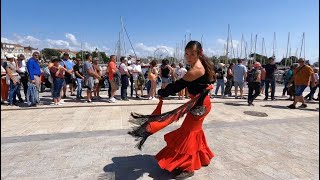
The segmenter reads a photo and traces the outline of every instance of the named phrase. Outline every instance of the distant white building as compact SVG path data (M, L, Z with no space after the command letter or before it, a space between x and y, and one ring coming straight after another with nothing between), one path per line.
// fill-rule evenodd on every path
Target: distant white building
M8 54L9 53L13 54L16 58L19 54L24 54L24 47L18 44L2 43L1 44L1 48L3 51L4 55Z

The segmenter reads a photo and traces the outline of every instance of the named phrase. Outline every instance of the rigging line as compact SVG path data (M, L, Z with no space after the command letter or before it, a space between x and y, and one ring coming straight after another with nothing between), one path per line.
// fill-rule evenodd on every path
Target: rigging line
M123 26L126 34L128 38L129 42L134 53L136 58L137 58L136 52L135 51L132 45L130 38L128 34L125 26Z
M124 27L123 21L121 15L120 17L122 29L122 34L123 44L124 48L123 46L124 50L124 54L126 54L126 48L125 43L125 39L123 31Z
M304 33L303 33L301 45L300 51L299 58L301 58L302 51L304 38Z

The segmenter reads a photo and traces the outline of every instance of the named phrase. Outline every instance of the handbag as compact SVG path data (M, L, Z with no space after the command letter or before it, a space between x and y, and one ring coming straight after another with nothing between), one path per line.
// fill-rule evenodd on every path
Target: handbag
M225 77L223 77L224 83L227 83L227 78Z

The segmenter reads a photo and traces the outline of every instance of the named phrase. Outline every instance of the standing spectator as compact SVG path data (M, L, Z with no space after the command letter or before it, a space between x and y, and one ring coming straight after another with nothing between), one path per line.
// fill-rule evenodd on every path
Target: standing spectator
M264 94L265 86L266 71L264 67L262 67L266 65L264 65L260 68L261 72L261 77L260 90L260 94Z
M9 86L8 85L6 79L6 75L7 75L6 71L4 67L4 62L5 64L6 60L5 58L1 58L1 104L4 104L8 99Z
M86 60L83 66L84 71L83 73L85 77L85 84L87 87L87 102L90 103L92 102L92 93L94 86L94 81L93 79L94 77L97 78L92 65L92 55L90 54L86 54L85 57Z
M109 80L109 76L108 71L107 69L105 76L106 79L108 84L108 97L110 100L111 96L111 89L112 91L111 85Z
M261 72L260 67L261 69L261 64L259 62L255 62L253 66L254 66L254 69L251 70L250 74L252 74L252 78L248 84L249 91L248 92L248 104L249 106L253 106L254 105L253 102L258 95L259 97L260 92Z
M305 95L305 99L309 100L310 101L315 100L314 95L316 91L318 86L319 86L319 76L318 71L319 73L319 68L315 67L313 69L314 73L315 85L314 87L310 86L310 92L306 97Z
M233 72L232 74L234 64L232 63L231 63L228 68L227 71L227 77L226 75L227 80L225 89L224 93L225 97L227 94L230 98L232 96L232 92L231 91L233 84Z
M143 85L138 82L138 78L142 73L142 69L140 63L140 59L137 59L135 64L134 64L132 72L133 76L134 86L135 90L136 98L141 98L142 95L143 97ZM141 91L141 97L138 93L139 88Z
M68 70L60 64L60 60L61 61L59 57L52 57L52 61L50 61L54 64L50 68L51 77L53 78L53 85L54 83L53 90L53 95L54 105L62 105L62 103L60 103L61 97L61 91L64 81L64 72Z
M93 66L96 76L96 77L100 77L98 78L94 78L94 98L101 99L100 95L99 97L100 87L100 82L99 84L102 75L101 73L102 69L101 66L98 65L99 60L97 57L93 59Z
M67 69L67 70L64 76L65 76L65 82L63 86L63 98L66 98L66 94L67 86L68 84L70 89L71 95L72 96L74 96L73 90L74 92L73 85L72 75L74 72L73 68L74 64L69 58L69 55L66 51L63 55L63 56L62 60L60 64Z
M265 96L264 100L268 100L268 94L270 83L271 85L271 100L275 100L275 88L276 84L275 77L275 72L277 69L277 67L274 62L274 57L270 57L268 63L269 64L266 64L264 68L265 68L266 72L265 85Z
M20 77L17 71L17 67L15 62L14 61L15 57L11 54L7 54L6 56L7 58L7 62L4 63L4 68L6 69L6 73L7 73L10 79L9 94L9 98L8 105L13 106L13 105L17 105L16 102L16 96L18 92L20 89Z
M111 96L109 100L109 102L113 103L117 102L117 101L114 96L115 96L116 91L120 88L119 87L115 80L114 76L117 72L116 63L116 57L115 55L111 55L110 57L110 61L108 65L108 69L109 79L111 87Z
M296 109L296 105L299 101L300 102L303 104L299 107L301 108L305 108L307 107L307 103L306 105L303 95L303 92L308 85L309 87L310 81L311 78L311 86L314 87L315 87L315 82L313 69L309 66L305 64L305 60L302 58L301 58L298 60L299 64L299 68L295 69L294 72L293 76L295 87L295 94L294 103L288 106L287 107L291 109Z
M125 101L128 101L129 100L127 96L127 88L129 84L128 76L129 78L130 76L130 75L128 71L127 66L126 64L127 60L125 57L121 57L120 59L121 63L119 67L119 71L121 75L121 99Z
M150 69L148 73L148 78L151 84L151 87L149 93L149 100L156 100L155 96L156 92L157 80L158 75L157 66L157 61L154 60L150 62Z
M177 68L175 63L173 63L172 62L170 71L171 73L171 77L172 83L176 83L175 82L177 79L177 71L176 73Z
M224 79L226 72L224 70L225 65L223 63L219 63L218 65L218 69L216 71L217 83L215 91L215 94L217 97L218 91L221 85L221 98L224 98L224 86L225 84Z
M240 99L244 99L243 95L244 81L246 77L247 69L242 63L242 59L238 59L238 64L235 65L233 69L234 84L235 88L235 98L238 99L238 88L240 88Z
M181 63L179 63L179 68L177 72L177 80L178 80L182 79L185 74L187 73L187 69L183 67L183 64ZM178 94L179 98L177 99L181 100L184 100L185 96L184 98L185 94L185 90L187 88L182 89Z
M25 60L25 56L22 54L21 53L18 57L17 62L17 67L18 65L17 71L19 74L21 78L21 80L20 80L22 85L23 85L24 94L25 96L25 101L27 96L28 82L28 77L27 68ZM20 102L24 102L23 101L21 97L20 90L18 94L20 96L19 99Z
M36 52L33 53L32 58L30 58L27 62L27 69L29 74L29 78L30 82L36 86L36 95L32 94L30 94L36 96L34 97L39 97L40 86L41 82L40 80L41 72L41 68L39 62L40 53L36 51ZM28 105L31 106L36 106L35 102L30 102L29 100ZM29 99L34 99L33 97ZM38 100L39 102L39 99Z
M170 74L169 61L165 59L166 60L162 60L162 64L160 68L160 75L162 83L161 88L162 89L164 89L170 82L169 76Z
M81 59L80 58L76 58L76 63L73 68L75 73L77 85L77 94L76 98L80 100L81 99L83 99L82 92L82 84L85 78L83 74L83 67L81 63Z
M130 97L133 97L134 86L133 79L132 71L133 69L131 65L132 65L132 61L130 60L128 60L127 64L128 64L127 68L130 75L129 77L131 78L129 78L130 82Z
M286 94L288 90L288 85L290 84L288 84L293 75L293 69L294 69L293 65L291 65L289 70L288 71L284 73L284 87L282 95L282 97L286 97Z

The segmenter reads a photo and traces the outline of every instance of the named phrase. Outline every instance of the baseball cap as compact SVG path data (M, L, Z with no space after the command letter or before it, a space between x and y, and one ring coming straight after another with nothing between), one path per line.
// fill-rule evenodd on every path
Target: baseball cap
M19 53L18 58L22 58L25 59L25 58L24 54L20 54Z
M11 58L15 58L13 54L8 54L7 53L6 58L10 59Z

